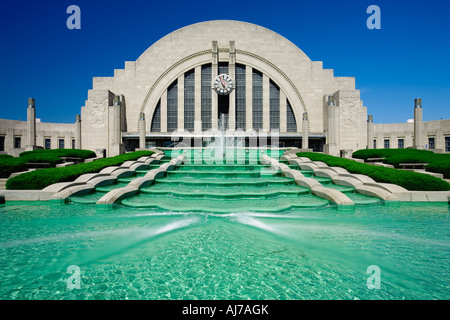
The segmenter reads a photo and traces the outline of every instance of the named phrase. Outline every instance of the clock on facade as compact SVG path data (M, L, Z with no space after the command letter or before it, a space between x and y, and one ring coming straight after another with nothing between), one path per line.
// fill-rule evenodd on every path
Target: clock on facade
M234 88L234 83L232 79L229 75L225 74L220 74L214 79L213 84L213 88L218 94L223 95L228 95Z

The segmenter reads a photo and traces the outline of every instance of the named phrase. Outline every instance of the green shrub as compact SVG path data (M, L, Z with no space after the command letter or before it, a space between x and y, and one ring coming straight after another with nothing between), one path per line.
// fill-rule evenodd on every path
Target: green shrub
M425 168L426 171L439 173L443 174L445 179L450 179L450 154L440 154L425 150L409 149L368 149L366 150L359 150L353 153L353 157L362 159L383 157L384 158L383 162L394 165L394 167L398 168L400 163L429 163Z
M128 153L109 158L100 159L89 163L83 163L66 167L42 169L22 174L8 180L6 186L7 190L40 190L50 185L55 183L72 181L81 175L87 173L95 173L109 166L114 166L119 165L128 160L135 160L143 156L148 156L154 153L152 151L138 151L136 152Z
M411 171L407 171L361 163L352 160L316 153L306 153L297 153L297 156L306 157L314 161L322 161L331 166L343 167L351 173L362 174L366 175L378 182L395 184L403 187L408 190L415 191L446 191L450 190L450 184L441 179L432 176Z
M52 149L50 150L42 149L22 152L19 157L13 157L9 155L0 155L0 178L8 178L12 173L16 172L25 171L27 168L27 163L49 163L51 168L64 161L61 157L77 157L82 159L82 160L96 156L95 152L89 150L71 149Z
M8 157L0 157L0 178L7 178L14 172L26 171L27 167L26 165L27 161L25 159L21 158L17 158L10 156Z

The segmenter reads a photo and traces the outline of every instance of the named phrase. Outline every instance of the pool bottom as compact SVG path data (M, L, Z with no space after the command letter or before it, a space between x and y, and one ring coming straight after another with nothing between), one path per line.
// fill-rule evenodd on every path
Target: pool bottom
M236 212L228 214L177 213L165 211L119 207L112 211L97 211L94 206L80 205L54 206L40 203L9 203L0 207L2 230L0 261L3 273L0 299L268 299L448 299L448 276L450 236L448 205L403 204L394 211L382 205L355 208L354 212L341 212L332 207L309 209L293 209L281 214L246 212ZM377 265L381 270L381 289L367 289L367 267ZM80 266L81 273L80 289L69 290L67 268L72 265Z

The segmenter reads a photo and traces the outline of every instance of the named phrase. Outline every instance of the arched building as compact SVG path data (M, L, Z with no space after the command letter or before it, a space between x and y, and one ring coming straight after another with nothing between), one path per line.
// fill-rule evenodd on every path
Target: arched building
M372 148L418 147L450 151L450 120L423 122L421 102L417 98L414 109L415 124L374 124L356 89L354 77L335 77L331 69L323 69L322 62L309 59L304 52L284 37L261 26L239 21L218 20L193 24L172 32L152 45L135 61L125 62L125 69L114 70L114 77L94 77L92 89L88 91L87 99L75 124L50 124L36 123L33 98L29 100L28 121L0 120L0 151L16 155L23 149L31 149L37 146L55 148L59 146L88 149L110 156L141 148L172 146L176 137L181 137L193 146L199 146L223 128L228 136L238 137L247 144L252 137L263 132L269 136L277 136L281 147L307 148L333 155L340 155L344 151Z
M229 134L246 137L262 130L266 132L278 132L281 146L302 146L303 136L308 135L308 146L315 150L337 155L341 149L359 149L367 147L366 126L367 112L360 99L359 91L355 89L355 79L350 77L333 77L333 70L323 69L322 62L311 61L297 46L277 33L257 25L236 21L223 21L219 20L194 24L175 31L156 42L135 61L125 63L125 69L115 70L114 77L93 78L93 88L88 93L88 99L81 112L82 126L82 147L89 149L106 148L109 156L139 147L139 138L145 128L146 146L169 146L175 131L184 131L184 136L195 137L206 137L219 128L219 121L222 115ZM230 84L225 83L223 77L217 75L225 75Z

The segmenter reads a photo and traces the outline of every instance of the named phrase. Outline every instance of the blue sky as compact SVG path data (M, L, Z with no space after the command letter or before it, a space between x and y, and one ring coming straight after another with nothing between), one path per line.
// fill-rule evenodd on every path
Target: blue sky
M301 0L253 1L202 1L87 0L21 1L5 1L0 8L1 60L0 93L1 101L0 118L26 120L27 98L36 98L37 117L44 122L73 122L87 98L87 91L92 88L92 78L113 76L115 69L123 69L125 61L134 61L151 45L165 35L184 26L202 21L220 19L240 20L261 25L282 35L294 43L314 61L323 61L324 68L334 69L334 75L356 77L356 89L361 90L361 98L376 123L404 122L413 117L414 98L421 97L424 109L424 120L450 119L450 0L407 1L364 0L346 1ZM381 8L381 30L370 30L366 27L367 7L373 3ZM81 30L70 30L66 27L67 7L74 4L81 8Z

